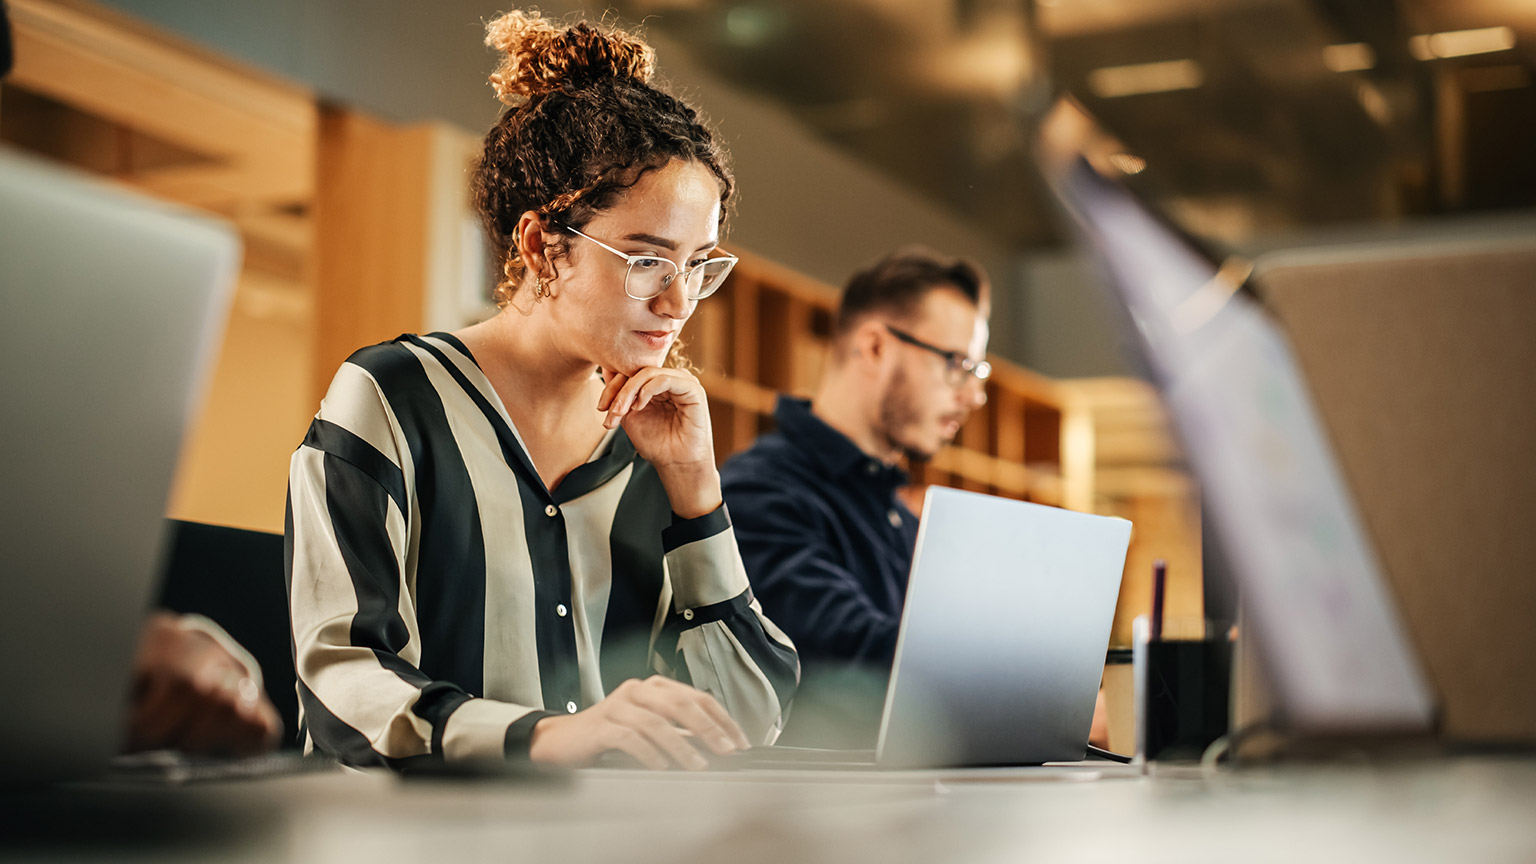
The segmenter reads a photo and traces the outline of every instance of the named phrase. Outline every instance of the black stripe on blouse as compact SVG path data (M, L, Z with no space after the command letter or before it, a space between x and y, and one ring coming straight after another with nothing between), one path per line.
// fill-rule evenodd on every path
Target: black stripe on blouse
M395 343L364 348L348 359L372 375L400 425L414 470L419 523L416 608L421 650L419 667L429 679L451 679L471 693L483 693L486 562L477 499L440 396L417 357L401 344ZM391 548L386 537L381 548Z

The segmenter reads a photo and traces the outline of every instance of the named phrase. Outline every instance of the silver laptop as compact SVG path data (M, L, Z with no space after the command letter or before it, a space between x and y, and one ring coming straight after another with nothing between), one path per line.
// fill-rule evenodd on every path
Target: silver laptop
M739 761L751 767L873 767L899 769L1026 765L1084 760L1132 526L1128 521L947 488L928 488L875 752L758 747Z
M947 488L930 487L925 500L876 753L881 768L1017 765L1084 759L1132 526L1128 521Z
M211 365L210 357L224 322L239 261L239 240L225 225L7 150L0 150L0 445L0 548L6 597L0 608L0 655L7 658L6 706L0 713L0 782L29 782L87 775L102 770L122 743L131 657L159 564L163 517L185 427Z
M1433 727L1435 699L1399 617L1374 550L1282 332L1241 289L1244 268L1216 260L1095 164L1112 143L1080 106L1063 99L1045 120L1038 150L1045 175L1081 241L1100 266L1110 302L1131 350L1160 389L1212 517L1210 528L1243 595L1246 612L1277 701L1275 721L1297 732L1335 736L1385 731L1413 734Z

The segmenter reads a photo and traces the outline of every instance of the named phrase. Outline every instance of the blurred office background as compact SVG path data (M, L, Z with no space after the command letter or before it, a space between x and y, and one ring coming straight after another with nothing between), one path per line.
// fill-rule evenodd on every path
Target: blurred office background
M1536 198L1536 3L1520 0L620 0L585 10L643 24L668 81L707 111L733 149L741 192L728 247L746 258L732 289L702 308L689 334L712 395L721 458L766 427L772 392L813 387L834 289L851 271L897 245L916 242L982 260L997 283L992 349L1003 362L987 408L919 479L1131 517L1138 525L1115 634L1121 643L1143 601L1152 558L1171 561L1170 613L1198 619L1202 608L1199 502L1155 396L1120 355L1089 270L1063 236L1031 162L1031 124L1057 92L1070 91L1123 143L1119 170L1182 227L1222 249L1244 252L1443 231L1448 224L1505 232L1530 225ZM352 348L409 330L450 329L484 313L485 265L463 190L464 171L499 107L485 81L496 60L481 44L482 22L503 8L477 0L8 0L17 35L17 70L0 95L0 139L233 219L246 239L246 265L207 407L187 449L171 515L281 531L286 465L335 367ZM583 8L562 0L538 4L550 16Z
M1127 142L1130 164L1144 166L1143 187L1194 233L1240 248L1353 228L1536 205L1536 5L1524 0L714 0L614 0L610 5L559 1L534 4L552 16L581 11L642 24L657 46L664 75L705 106L734 147L743 181L736 241L831 284L890 244L920 238L986 258L1000 281L1022 290L1002 293L994 349L1045 374L1069 377L1127 372L1092 311L1074 307L1079 291L1051 290L1073 276L1053 255L1062 239L1029 160L1028 121L1058 89L1070 90ZM259 4L186 0L104 0L106 5L309 88L320 98L366 110L389 122L443 121L479 133L497 116L485 79L492 58L479 48L479 22L503 7L474 0L273 0Z

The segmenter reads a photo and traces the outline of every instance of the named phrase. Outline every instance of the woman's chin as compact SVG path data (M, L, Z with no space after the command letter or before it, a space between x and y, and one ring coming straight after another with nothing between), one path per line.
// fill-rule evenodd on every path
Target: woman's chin
M632 376L643 368L664 366L667 354L665 351L639 353L627 352L619 356L612 357L609 362L602 364L603 368L617 371L627 376Z

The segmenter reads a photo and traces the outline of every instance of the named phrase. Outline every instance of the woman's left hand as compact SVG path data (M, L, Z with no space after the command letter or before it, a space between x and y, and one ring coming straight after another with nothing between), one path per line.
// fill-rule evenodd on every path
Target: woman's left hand
M699 517L718 508L721 502L720 481L714 462L713 439L706 394L699 380L686 370L646 366L631 376L606 370L606 383L597 408L608 413L603 422L608 429L621 424L639 454L654 466L666 490L675 513L684 518Z

